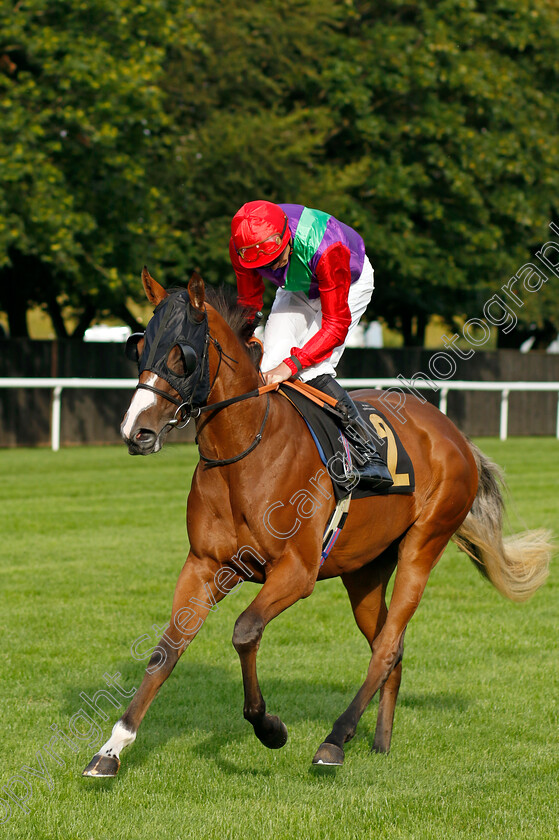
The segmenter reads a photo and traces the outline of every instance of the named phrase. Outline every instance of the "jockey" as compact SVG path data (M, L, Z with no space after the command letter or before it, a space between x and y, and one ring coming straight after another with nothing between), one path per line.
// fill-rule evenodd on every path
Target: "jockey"
M245 203L232 219L229 252L237 280L238 302L254 312L255 325L261 317L265 277L278 288L265 328L262 367L265 383L281 382L292 377L299 378L338 400L346 409L348 419L342 424L356 456L360 485L382 491L393 484L392 476L360 421L356 407L347 393L333 378L348 336L357 325L371 298L374 285L372 267L365 253L364 242L357 232L324 212L293 204L278 205L262 200Z

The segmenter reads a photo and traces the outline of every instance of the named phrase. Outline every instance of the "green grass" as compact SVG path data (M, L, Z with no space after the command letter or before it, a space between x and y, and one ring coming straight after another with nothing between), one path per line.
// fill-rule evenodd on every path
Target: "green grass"
M355 626L341 581L320 583L311 598L291 608L267 628L259 655L259 674L269 710L281 715L290 732L285 749L266 751L242 717L242 688L238 659L230 641L235 618L257 592L250 583L230 595L211 616L150 709L135 744L122 754L123 765L116 780L81 779L80 772L95 750L84 743L77 755L60 745L64 768L47 758L52 790L43 779L29 777L33 787L27 815L12 802L12 817L0 827L4 837L75 840L195 840L314 838L515 838L548 840L558 835L557 669L558 577L556 565L546 586L524 606L507 602L477 574L468 560L451 547L435 570L406 637L403 678L390 756L370 755L376 708L375 699L346 750L346 765L334 771L313 771L309 765L315 750L363 681L368 661L367 645ZM120 671L125 688L139 685L144 665L130 656L134 639L167 619L175 581L187 551L183 509L196 456L192 446L167 447L157 458L129 458L124 447L0 451L2 503L1 674L2 767L0 789L25 765L36 766L35 753L49 740L52 722L67 732L69 720L84 704L79 694L104 688L103 673ZM513 527L557 527L559 443L551 439L480 440L483 450L505 467L514 502L510 507ZM101 724L103 742L120 711L106 704L111 720Z

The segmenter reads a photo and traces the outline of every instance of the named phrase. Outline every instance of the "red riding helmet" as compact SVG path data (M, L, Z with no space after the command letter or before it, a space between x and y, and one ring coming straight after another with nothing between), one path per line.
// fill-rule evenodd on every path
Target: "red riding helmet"
M264 200L259 200L245 203L232 219L231 227L233 244L241 265L247 268L258 268L270 264L280 255L287 245L291 236L286 215L278 205Z

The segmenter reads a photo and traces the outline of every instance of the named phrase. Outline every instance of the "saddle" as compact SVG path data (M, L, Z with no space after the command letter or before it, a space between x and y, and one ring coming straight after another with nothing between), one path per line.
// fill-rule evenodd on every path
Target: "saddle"
M305 421L314 440L321 459L329 474L337 501L351 495L355 499L378 495L411 494L415 489L415 476L412 462L393 426L383 413L364 402L355 402L362 421L364 432L369 434L377 450L386 463L395 483L381 492L357 487L352 465L351 442L346 438L337 422L340 415L333 405L334 399L304 383L286 381L280 385L279 392L291 402Z

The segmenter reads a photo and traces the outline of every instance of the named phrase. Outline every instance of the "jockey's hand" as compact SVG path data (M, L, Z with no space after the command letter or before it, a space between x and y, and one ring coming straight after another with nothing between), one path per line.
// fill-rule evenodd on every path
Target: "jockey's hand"
M263 373L263 376L266 384L282 382L293 376L292 372L288 366L282 361L278 366L271 370Z

